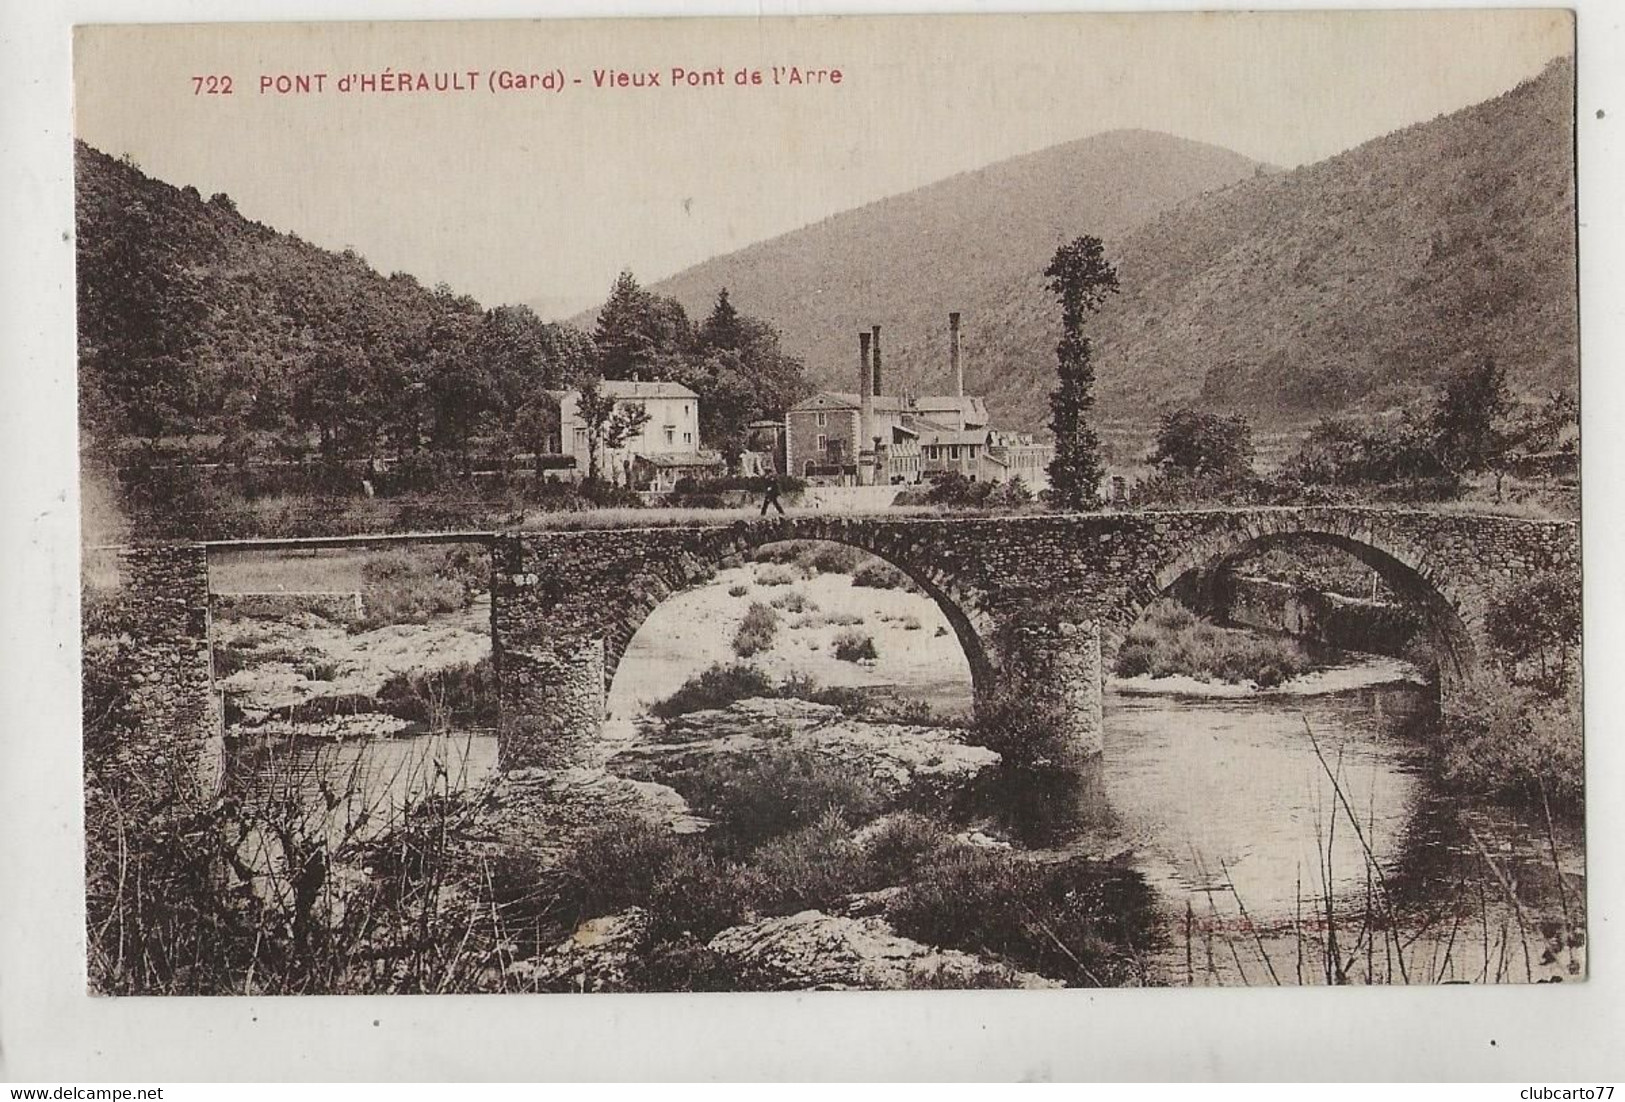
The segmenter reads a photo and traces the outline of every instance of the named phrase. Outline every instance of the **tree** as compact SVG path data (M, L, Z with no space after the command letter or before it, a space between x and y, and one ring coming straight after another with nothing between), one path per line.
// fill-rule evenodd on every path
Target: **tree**
M1511 421L1514 406L1506 381L1505 369L1491 357L1485 356L1454 373L1438 391L1429 425L1434 453L1446 470L1462 475L1494 471L1496 482L1496 498L1500 501L1506 464L1518 433Z
M517 410L513 417L510 432L511 440L518 450L532 452L538 476L543 471L543 454L557 450L561 424L560 414L557 401L545 391L536 393Z
M1324 417L1313 426L1296 453L1285 465L1286 476L1308 484L1345 486L1390 483L1448 475L1439 464L1425 426L1418 426L1409 418L1398 421L1365 421L1346 416Z
M1082 331L1086 316L1099 310L1108 295L1120 289L1115 267L1105 258L1101 239L1085 235L1058 249L1044 273L1062 308L1062 336L1056 348L1059 384L1050 397L1051 427L1055 440L1055 457L1048 468L1052 495L1061 507L1074 510L1098 508L1098 489L1105 472L1099 438L1087 419L1094 403L1092 391L1094 379L1090 340Z
M599 481L599 457L605 451L620 447L629 437L639 432L648 422L650 415L642 403L623 403L601 389L602 379L587 379L581 383L577 412L586 426L589 457L588 482Z
M1494 597L1485 619L1486 630L1493 644L1510 660L1515 680L1518 667L1534 663L1538 668L1535 685L1551 695L1566 689L1570 679L1570 651L1580 644L1582 627L1581 581L1577 570L1544 571L1530 581L1508 588Z
M658 380L672 378L694 345L692 326L682 306L673 299L653 294L640 286L630 271L623 271L617 279L606 302L599 312L593 338L598 351L598 368L604 379Z
M708 348L720 350L736 350L741 347L744 337L740 314L731 304L727 288L721 287L711 313L702 324L699 335L702 344Z
M1149 462L1164 471L1236 480L1252 474L1253 447L1249 422L1240 415L1224 417L1183 407L1162 417L1155 448L1148 458Z

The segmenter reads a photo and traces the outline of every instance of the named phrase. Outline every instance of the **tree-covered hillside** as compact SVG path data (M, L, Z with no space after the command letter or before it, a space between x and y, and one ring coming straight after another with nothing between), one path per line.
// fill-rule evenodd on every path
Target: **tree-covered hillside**
M240 216L224 194L205 200L191 187L175 188L81 143L76 148L81 425L93 440L201 433L244 442L255 435L301 441L314 433L329 453L366 455L379 448L460 447L475 433L522 427L535 397L591 366L592 342L584 332L540 321L526 306L489 309L444 287L428 290L406 273L383 277L353 252L334 254Z
M599 377L679 380L700 394L704 444L731 453L743 448L751 419L777 416L807 391L800 360L782 353L775 329L733 308L724 289L713 287L708 316L694 323L679 303L641 289L628 272L615 283L591 333L541 320L523 304L487 308L442 286L429 291L405 272L383 277L352 251L335 254L240 216L224 194L208 199L152 178L81 143L76 147L81 421L88 444L200 434L220 441L210 452L227 460L272 452L301 455L312 443L331 459L438 451L465 454L475 440L497 452L542 451L557 436L557 410L547 391Z
M945 315L952 308L965 313L968 388L986 395L995 420L1036 430L1045 424L1061 323L1041 274L1057 243L1083 233L1103 237L1123 289L1088 326L1095 342L1100 417L1110 424L1152 426L1161 412L1196 402L1245 413L1264 428L1293 428L1342 409L1388 409L1425 395L1452 371L1486 353L1505 365L1515 393L1532 397L1577 385L1572 63L1560 59L1536 79L1492 100L1379 138L1325 161L1284 173L1267 172L1221 150L1143 132L1100 135L920 189L698 266L655 287L686 301L725 281L739 304L775 322L824 385L846 384L855 358L853 330L877 322L886 326L887 377L929 389L947 381Z

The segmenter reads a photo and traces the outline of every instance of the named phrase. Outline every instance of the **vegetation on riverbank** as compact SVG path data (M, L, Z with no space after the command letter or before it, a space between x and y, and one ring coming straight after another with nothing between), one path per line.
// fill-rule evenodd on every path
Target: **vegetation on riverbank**
M1301 643L1290 637L1264 635L1251 630L1219 627L1173 600L1162 597L1148 606L1119 649L1115 673L1122 677L1148 676L1153 678L1181 675L1199 679L1237 683L1250 681L1262 688L1271 688L1314 667L1313 660Z
M1550 572L1494 595L1486 620L1486 629L1496 650L1497 671L1485 671L1458 688L1440 725L1440 767L1446 781L1465 790L1576 816L1583 810L1585 795L1583 717L1579 655L1582 625L1580 576L1577 570Z

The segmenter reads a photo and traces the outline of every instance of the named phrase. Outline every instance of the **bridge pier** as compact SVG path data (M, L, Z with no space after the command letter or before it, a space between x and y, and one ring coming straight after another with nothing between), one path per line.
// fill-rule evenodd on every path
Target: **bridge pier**
M501 721L498 740L498 768L504 770L529 767L560 768L589 762L601 737L606 708L605 647L602 637L561 641L537 647L511 647L500 650L497 659Z
M1034 712L1046 715L1058 724L1067 758L1063 765L1080 766L1100 756L1104 748L1102 657L1099 624L1094 621L1022 624L1008 631L1002 691L1012 699L1032 704Z
M109 622L106 633L126 639L119 676L127 681L127 708L131 724L123 739L112 748L112 762L119 781L146 792L155 800L173 798L194 805L208 804L218 793L224 775L224 741L222 721L213 686L207 548L196 543L124 548L115 554L117 581L105 590L86 591L86 602L102 602Z

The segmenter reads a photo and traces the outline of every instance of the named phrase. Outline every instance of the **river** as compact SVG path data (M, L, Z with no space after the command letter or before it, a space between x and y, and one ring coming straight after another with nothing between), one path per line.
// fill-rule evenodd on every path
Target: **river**
M1110 852L1139 872L1156 891L1163 934L1144 954L1149 980L1169 984L1570 980L1584 975L1584 848L1579 826L1446 793L1429 775L1427 741L1438 710L1431 690L1404 662L1352 655L1344 665L1300 677L1269 693L1174 679L1114 681L1105 700L1105 754L1079 787L1072 814L1030 844L1040 855ZM810 673L822 682L928 703L944 714L966 714L970 703L969 669L938 608L923 595L856 587L843 575L819 575L789 586L761 586L747 564L665 602L634 637L609 698L611 741L636 738L646 707L713 662L734 660L727 643L750 601L777 599L794 587L820 614L786 615L775 644L756 661L775 674ZM495 738L484 731L293 750L248 764L265 778L303 769L364 778L344 807L394 808L410 793L473 785L494 769ZM879 646L879 660L859 665L833 658L830 643L841 616L861 617Z
M1492 804L1466 801L1439 788L1429 773L1427 740L1438 711L1431 689L1410 680L1363 682L1390 663L1358 660L1321 676L1319 692L1277 692L1246 697L1114 692L1107 695L1105 744L1096 809L1159 895L1169 936L1151 961L1157 979L1175 983L1323 982L1330 977L1358 982L1526 981L1583 975L1585 949L1565 942L1583 930L1584 865L1579 828Z

